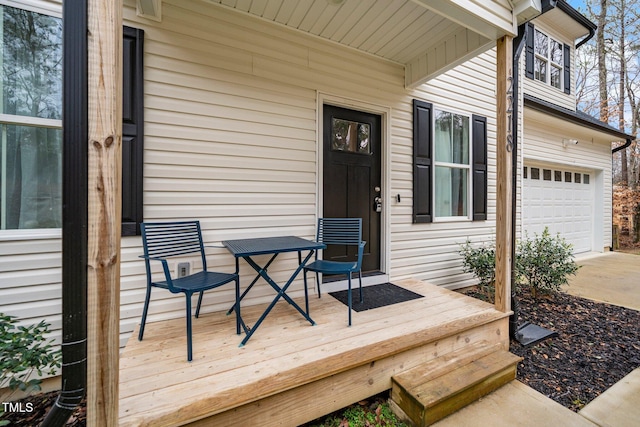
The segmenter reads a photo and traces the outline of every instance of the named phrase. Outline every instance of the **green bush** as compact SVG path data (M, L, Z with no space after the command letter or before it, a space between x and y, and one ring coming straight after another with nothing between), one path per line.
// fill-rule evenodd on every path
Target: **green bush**
M41 377L45 371L54 375L61 365L61 351L54 349L53 340L48 340L43 336L48 333L50 325L41 320L37 325L23 326L16 326L17 321L15 317L0 313L0 388L8 387L12 390L20 390L25 391L40 390L41 379L35 378L30 378L35 371Z
M518 242L516 249L515 283L519 286L523 285L529 288L533 297L537 298L539 294L544 294L559 291L562 285L568 284L568 276L576 274L578 267L573 258L572 247L559 234L552 237L547 227L539 237L536 233L534 239L526 238ZM462 257L463 271L474 275L479 281L478 285L485 298L489 301L494 301L495 285L495 243L491 242L481 246L473 246L469 240L460 246L459 253Z
M479 281L478 285L485 298L489 301L494 301L495 285L495 246L494 241L484 246L473 246L469 239L464 244L460 245L459 253L462 257L463 263L463 271L474 275Z
M572 251L572 245L566 242L559 234L551 236L546 226L541 235L535 234L533 239L528 238L519 242L517 248L517 255L516 270L524 285L528 286L533 297L537 298L539 294L547 294L559 291L562 285L568 284L568 275L575 275L579 267L575 262Z

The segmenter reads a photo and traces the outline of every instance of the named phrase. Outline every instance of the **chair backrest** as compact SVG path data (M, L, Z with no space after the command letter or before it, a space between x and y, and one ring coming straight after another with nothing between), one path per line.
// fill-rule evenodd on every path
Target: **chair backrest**
M199 221L182 221L178 222L141 223L141 227L144 252L145 256L163 258L184 255L199 252L201 255L204 272L207 269L204 248Z
M319 218L316 239L319 242L329 245L359 245L362 239L362 218Z

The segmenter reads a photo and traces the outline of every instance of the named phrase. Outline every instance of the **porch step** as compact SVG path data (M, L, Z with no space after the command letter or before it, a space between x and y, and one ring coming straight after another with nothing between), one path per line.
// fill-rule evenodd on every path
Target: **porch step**
M464 354L450 355L444 360L440 358L435 359L392 377L392 406L401 411L416 426L427 426L432 424L515 379L517 364L523 359L500 348L481 348L470 353L467 347Z

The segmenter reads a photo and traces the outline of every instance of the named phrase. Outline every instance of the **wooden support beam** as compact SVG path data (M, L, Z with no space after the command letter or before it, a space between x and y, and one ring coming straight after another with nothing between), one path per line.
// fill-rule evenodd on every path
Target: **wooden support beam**
M511 123L513 94L512 87L512 55L513 36L504 36L497 40L497 161L497 196L496 229L496 264L495 287L495 308L503 312L511 311L511 302L510 297L511 289L512 251L513 238L512 233L512 176L513 172L511 152L513 148Z
M88 190L88 256L87 279L88 317L87 426L118 426L119 340L121 194L122 90L122 1L88 0L88 157L89 167Z

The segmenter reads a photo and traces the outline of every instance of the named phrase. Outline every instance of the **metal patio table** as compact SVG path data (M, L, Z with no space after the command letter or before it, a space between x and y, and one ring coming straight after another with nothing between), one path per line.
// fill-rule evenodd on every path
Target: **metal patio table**
M239 347L244 346L278 301L283 298L301 314L314 326L315 322L308 315L308 298L306 288L305 291L306 311L302 310L286 293L289 287L317 249L325 249L327 245L294 236L279 236L277 237L253 238L246 239L228 240L221 242L234 256L236 260L236 273L239 274L239 259L243 258L258 274L227 313L230 314L234 309L246 334ZM241 301L259 279L261 277L277 291L277 295L258 320L253 327L248 327L242 319L240 312ZM282 288L268 274L268 268L280 253L298 252L298 266ZM252 257L266 254L273 254L267 263L262 267ZM309 251L303 261L302 257L302 251Z

